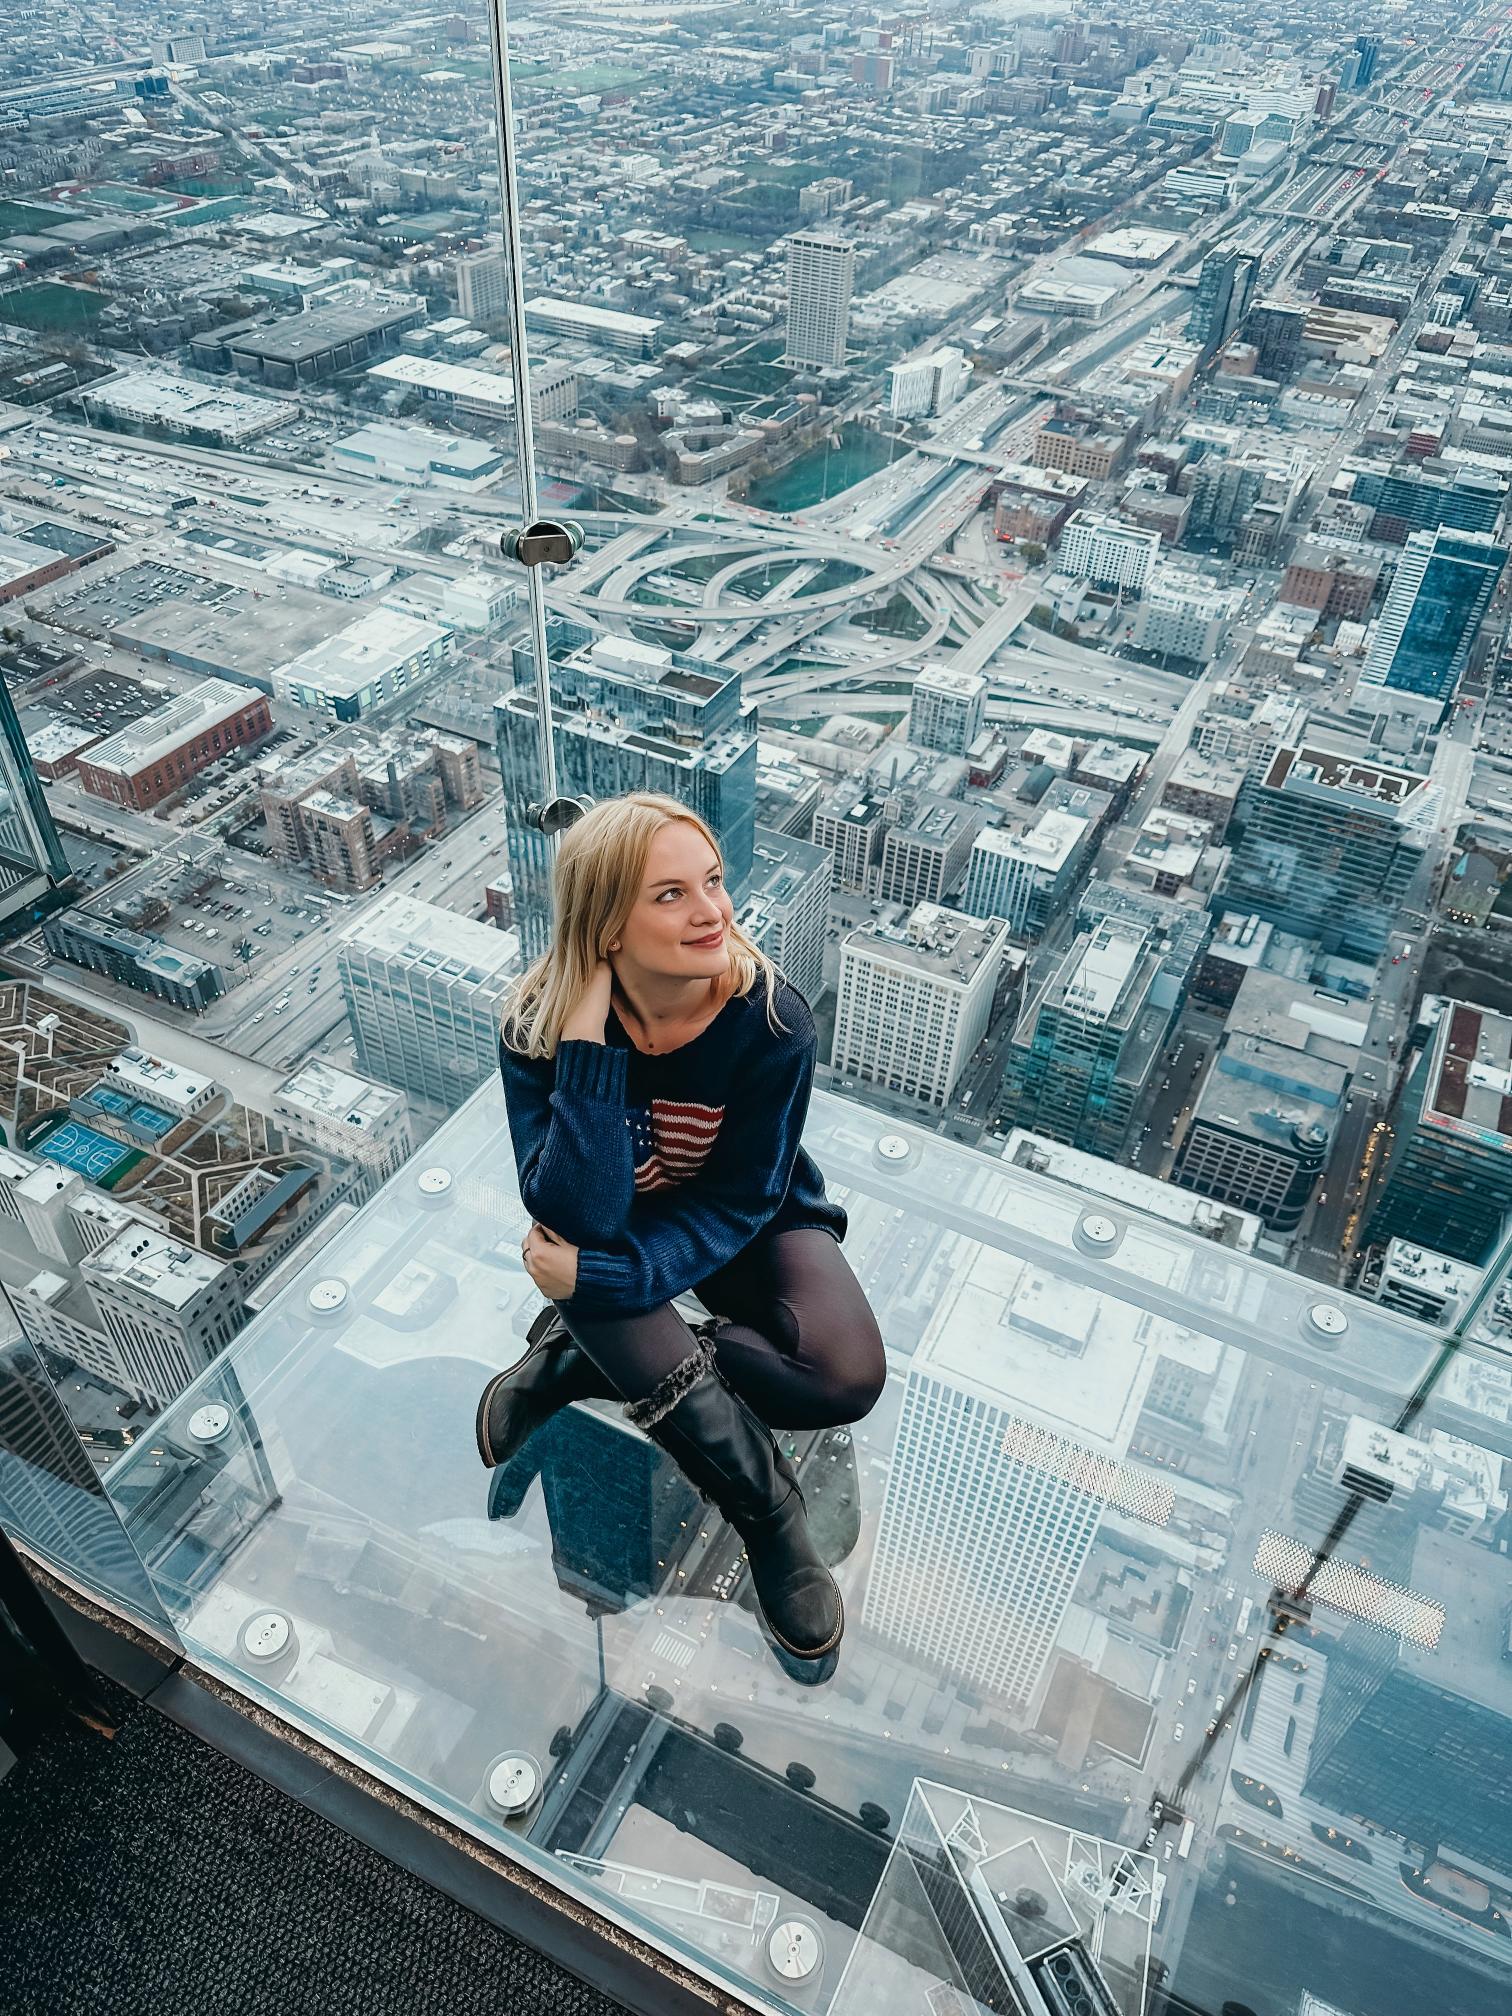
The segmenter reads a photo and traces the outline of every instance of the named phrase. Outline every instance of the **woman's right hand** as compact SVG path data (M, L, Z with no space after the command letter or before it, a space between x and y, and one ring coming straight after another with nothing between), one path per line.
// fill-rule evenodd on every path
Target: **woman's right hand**
M610 1009L613 971L609 961L601 959L584 994L565 1020L561 1034L564 1039L602 1042L606 1040L607 1019Z

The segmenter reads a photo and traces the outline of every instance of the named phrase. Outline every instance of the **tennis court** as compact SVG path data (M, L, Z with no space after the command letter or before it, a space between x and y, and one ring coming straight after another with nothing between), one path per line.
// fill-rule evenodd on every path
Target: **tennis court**
M69 1118L64 1121L39 1143L33 1144L34 1152L67 1168L75 1170L96 1182L102 1181L133 1151L127 1147Z

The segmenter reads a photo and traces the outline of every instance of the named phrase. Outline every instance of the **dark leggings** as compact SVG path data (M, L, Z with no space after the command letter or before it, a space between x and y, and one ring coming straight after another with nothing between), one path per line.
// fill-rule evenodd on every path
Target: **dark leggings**
M734 1259L692 1289L704 1308L721 1319L713 1340L716 1361L727 1382L772 1429L797 1429L854 1423L865 1416L879 1397L887 1373L882 1340L874 1314L836 1239L820 1228L800 1228L758 1235ZM624 1316L585 1316L557 1305L562 1320L580 1346L628 1401L641 1398L695 1349L696 1337L670 1301L648 1311Z

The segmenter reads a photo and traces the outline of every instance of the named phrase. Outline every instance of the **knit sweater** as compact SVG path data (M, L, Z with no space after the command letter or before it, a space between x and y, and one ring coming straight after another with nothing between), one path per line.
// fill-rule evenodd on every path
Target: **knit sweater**
M826 1196L823 1178L802 1145L817 1046L811 1011L800 992L780 981L776 1007L787 1033L774 1033L766 1017L766 984L759 974L748 995L732 997L693 1040L659 1057L638 1051L611 1005L604 1043L559 1039L553 1059L527 1058L500 1041L501 1070L521 1198L532 1218L579 1248L575 1292L559 1306L591 1315L641 1313L684 1293L731 1261L763 1228L819 1227L843 1242L849 1215Z

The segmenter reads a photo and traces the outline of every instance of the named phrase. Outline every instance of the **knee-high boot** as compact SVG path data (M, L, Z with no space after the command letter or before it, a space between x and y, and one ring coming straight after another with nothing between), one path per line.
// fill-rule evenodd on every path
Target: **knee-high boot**
M693 1484L715 1505L745 1543L755 1590L767 1623L780 1646L799 1659L821 1659L838 1647L844 1623L842 1598L809 1533L803 1494L791 1465L762 1421L725 1382L703 1337L693 1352L664 1376L650 1394L625 1406L625 1416L672 1456Z

